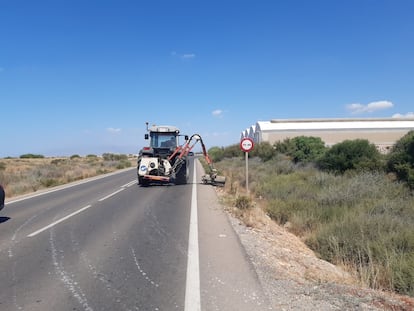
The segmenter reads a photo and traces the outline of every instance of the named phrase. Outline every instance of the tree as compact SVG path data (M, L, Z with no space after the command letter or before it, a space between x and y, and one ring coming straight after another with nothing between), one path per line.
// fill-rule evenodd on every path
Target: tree
M223 157L228 158L230 158L239 157L243 155L243 153L240 148L239 144L235 144L224 148L223 151Z
M275 150L280 153L287 155L292 155L296 148L294 143L291 138L287 138L282 141L279 141L274 144Z
M414 131L411 131L408 133L399 140L397 142L392 149L389 155L387 162L387 168L388 172L394 172L399 180L407 182L410 188L414 189Z
M224 149L216 146L215 147L211 147L208 151L208 153L212 161L215 162L221 161L224 157Z
M336 144L326 151L324 155L317 161L318 165L321 169L336 172L343 173L348 170L377 170L382 168L381 156L375 145L364 139L356 139L354 140L346 140L340 143Z
M305 136L300 136L289 139L286 139L282 142L275 143L275 149L279 152L290 156L295 163L302 162L315 162L325 153L326 149L324 142L319 137Z
M275 156L276 152L273 146L268 142L262 142L260 143L255 145L253 149L250 153L252 157L259 157L261 160L265 162L270 160Z
M318 137L312 137L301 136L291 139L295 147L295 150L292 155L294 163L301 162L313 162L319 159L324 153L326 149L324 142Z

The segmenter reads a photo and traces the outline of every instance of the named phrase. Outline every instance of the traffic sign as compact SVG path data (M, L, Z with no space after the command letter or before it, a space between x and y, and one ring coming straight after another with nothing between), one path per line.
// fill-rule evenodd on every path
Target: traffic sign
M240 147L244 152L248 152L252 150L254 146L254 143L252 139L250 138L243 138L240 143Z

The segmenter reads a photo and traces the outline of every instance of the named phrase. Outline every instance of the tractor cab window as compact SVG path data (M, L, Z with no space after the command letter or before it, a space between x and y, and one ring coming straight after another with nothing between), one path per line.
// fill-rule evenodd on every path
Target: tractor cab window
M176 136L172 134L164 133L166 134L155 133L151 133L151 147L154 148L167 148L176 147L177 145Z

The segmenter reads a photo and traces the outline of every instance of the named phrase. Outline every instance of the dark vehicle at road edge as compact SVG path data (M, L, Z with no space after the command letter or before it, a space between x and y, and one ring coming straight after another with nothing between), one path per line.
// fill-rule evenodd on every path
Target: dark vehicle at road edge
M5 201L5 192L3 187L0 183L0 209L1 211L4 207Z

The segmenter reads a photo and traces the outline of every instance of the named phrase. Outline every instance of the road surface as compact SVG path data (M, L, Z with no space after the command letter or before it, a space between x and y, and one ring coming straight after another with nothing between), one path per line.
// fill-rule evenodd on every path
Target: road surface
M270 310L255 272L225 214L220 207L213 186L200 184L202 169L198 161L191 161L190 179L188 185L141 187L137 185L135 169L120 172L6 202L6 206L0 216L0 310L182 310L186 311L209 310Z

